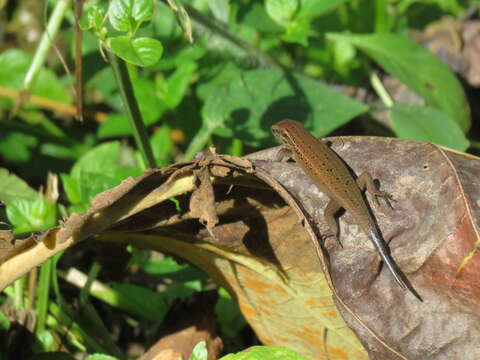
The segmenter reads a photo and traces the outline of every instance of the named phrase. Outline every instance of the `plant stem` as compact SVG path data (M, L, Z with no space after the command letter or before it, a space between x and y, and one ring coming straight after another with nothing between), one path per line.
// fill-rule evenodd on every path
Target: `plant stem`
M142 156L144 163L150 168L156 167L152 150L147 133L134 93L133 88L126 64L123 60L118 58L115 54L107 50L110 63L113 69L117 84L119 88L126 111L131 124L134 138L137 146Z
M370 78L370 82L373 88L386 107L391 108L394 104L394 102L383 85L378 76L374 71L371 71Z
M22 91L26 92L31 90L31 88L44 62L62 21L66 10L70 4L70 0L58 0L49 20L47 27L41 39L29 69L24 79Z
M51 276L52 264L52 260L50 259L43 263L40 270L40 274L38 286L37 291L37 310L36 308L37 320L36 333L38 334L42 333L45 329L48 308L49 300L49 295Z

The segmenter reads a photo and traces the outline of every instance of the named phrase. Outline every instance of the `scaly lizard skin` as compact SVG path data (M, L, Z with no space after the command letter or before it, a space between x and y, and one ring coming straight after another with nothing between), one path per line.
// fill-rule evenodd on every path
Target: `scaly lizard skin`
M338 236L339 230L334 215L342 208L351 213L357 223L367 235L374 245L380 256L398 284L404 289L410 289L415 296L421 300L418 295L404 280L387 249L369 208L361 192L365 189L373 195L378 204L377 197L384 197L388 203L389 195L377 189L370 174L365 172L355 180L347 167L337 154L321 141L310 134L301 123L291 120L283 120L272 126L272 132L286 147L293 158L306 174L322 192L329 196L330 200L324 212L325 218L334 236Z

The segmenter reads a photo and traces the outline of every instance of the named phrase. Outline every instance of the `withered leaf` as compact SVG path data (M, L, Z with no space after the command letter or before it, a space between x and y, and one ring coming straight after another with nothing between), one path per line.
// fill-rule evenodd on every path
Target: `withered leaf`
M208 272L217 283L225 287L237 301L245 317L265 344L291 348L312 359L454 359L460 353L465 360L480 358L480 319L479 308L480 292L479 219L480 163L478 158L444 149L434 145L397 139L345 137L340 140L334 138L332 147L357 174L368 171L379 180L381 188L395 197L394 209L373 205L372 210L395 261L425 301L420 303L411 293L402 290L394 281L370 243L348 212L339 218L341 247L336 241L320 241L327 228L322 214L329 198L320 193L295 163L271 162L276 148L247 156L247 167L216 155L210 158L150 171L126 186L122 184L112 194L121 194L107 202L95 205L86 213L68 220L55 236L57 240L53 249L48 249L40 243L10 258L0 266L0 286L3 287L54 253L92 235L99 241L125 243L176 254ZM193 225L188 205L209 194L203 206L213 206L219 221L213 230L215 237L205 227ZM218 165L232 170L219 173L226 177L210 182L205 179L219 175L205 170L205 166L211 169ZM177 214L168 199L174 196L182 203L183 213ZM204 194L193 195L202 185ZM147 226L156 228L145 233Z

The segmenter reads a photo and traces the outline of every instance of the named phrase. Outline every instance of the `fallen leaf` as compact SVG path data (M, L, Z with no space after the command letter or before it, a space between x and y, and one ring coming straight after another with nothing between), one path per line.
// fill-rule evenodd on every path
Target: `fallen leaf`
M48 248L41 241L13 255L0 265L0 284L2 288L50 256L80 241L88 239L119 244L124 243L174 254L207 271L216 282L227 289L262 342L268 345L287 347L313 359L455 359L460 352L465 360L480 358L479 302L480 298L480 268L478 218L480 163L478 158L430 144L397 139L364 137L331 138L332 147L357 174L368 171L379 180L381 188L395 197L394 208L372 206L372 210L395 261L424 301L420 301L397 285L369 241L348 212L339 218L341 247L336 241L320 241L328 228L322 214L329 199L316 188L295 163L273 162L277 148L253 154L242 160L227 159L220 155L150 171L113 189L103 201L96 201L86 214L74 215L52 233L54 248ZM219 222L209 231L192 217L189 206L198 183L195 174L206 168L225 167L229 171L210 172L215 197L214 208ZM180 213L169 200L173 197L180 201Z

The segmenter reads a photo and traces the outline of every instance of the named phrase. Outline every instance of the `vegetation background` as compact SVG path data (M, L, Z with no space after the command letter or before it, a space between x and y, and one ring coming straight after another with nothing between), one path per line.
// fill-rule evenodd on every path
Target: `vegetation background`
M285 117L301 121L317 136L336 134L393 136L437 143L462 151L478 152L478 88L480 84L479 3L473 0L240 0L194 0L190 1L116 0L68 1L0 0L0 185L0 221L19 238L48 229L74 212L81 213L89 208L90 200L97 194L119 184L127 176L138 176L146 169L192 159L196 153L214 143L218 152L239 156L275 144L268 128ZM111 248L90 244L54 257L36 271L12 284L0 296L0 358L71 359L71 354L106 354L117 358L136 357L149 348L169 326L169 319L203 312L193 305L208 294L212 319L228 354L259 343L225 290L218 288L202 271L169 256L129 247L113 252ZM268 348L255 358L278 358L277 350ZM205 347L201 342L191 359L206 359ZM89 295L94 278L104 286L103 292ZM71 280L72 271L84 282Z

